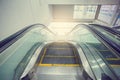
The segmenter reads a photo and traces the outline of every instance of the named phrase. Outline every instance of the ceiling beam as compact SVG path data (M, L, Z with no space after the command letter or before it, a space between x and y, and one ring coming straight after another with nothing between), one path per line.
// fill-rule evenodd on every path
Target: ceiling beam
M95 5L99 5L112 4L119 4L120 1L118 0L46 0L46 3L49 4L69 4L67 5L74 4L86 4L89 5L87 4Z

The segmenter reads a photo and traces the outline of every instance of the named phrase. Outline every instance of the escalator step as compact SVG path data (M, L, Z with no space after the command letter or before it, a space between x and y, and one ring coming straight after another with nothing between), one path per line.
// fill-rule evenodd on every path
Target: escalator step
M42 62L42 63L49 64L76 64L76 60L75 57L71 58L61 57L44 57L43 61Z
M42 53L41 59L39 65L40 66L80 66L78 63L78 59L77 55L78 53L73 45L67 44L69 43L65 44L60 43L56 43L54 44L50 44L45 47Z
M39 64L39 66L48 66L46 67L55 66L64 66L69 67L73 67L82 66L78 64Z
M73 49L71 48L47 48L46 54L44 55L48 55L61 56L74 56L73 51Z
M109 64L114 65L112 64L116 65L120 65L120 60L107 60Z

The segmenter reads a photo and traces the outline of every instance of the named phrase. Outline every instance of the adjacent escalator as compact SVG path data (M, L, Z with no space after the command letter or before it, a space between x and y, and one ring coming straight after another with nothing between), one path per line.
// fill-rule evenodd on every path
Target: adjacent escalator
M100 25L95 24L91 24L89 28L90 28L94 31L93 32L97 33L95 34L98 35L99 39L100 37L102 41L103 40L108 46L110 50L109 50L105 47L100 44L89 44L92 45L95 49L96 47L96 50L100 52L102 55L110 65L116 73L116 74L120 76L119 73L120 75L120 33L119 32L112 29L111 28Z
M120 54L120 47L119 49L120 45L120 32L116 31L111 28L105 26L94 24L90 24L92 25L88 25L89 29L91 29L97 36L98 34L98 38L99 37L106 43L112 47L110 48L112 48L117 52L118 52L119 57L120 56L119 52Z
M96 68L97 70L95 70L95 76L98 76L95 78L100 79L102 77L100 76L103 73L107 74L108 76L111 77L111 79L116 80L117 79L117 80L119 80L116 78L116 79L115 78L111 77L112 75L118 75L116 77L120 77L119 73L120 74L120 57L118 52L114 50L113 47L107 44L107 42L106 41L108 41L110 43L109 41L111 40L112 37L110 38L110 35L109 34L105 33L105 32L103 32L103 30L96 30L95 32L94 29L91 29L91 27L89 27L89 25L85 25L83 24L83 25L78 25L74 28L74 30L72 30L71 35L73 38L72 40L76 41L82 47L82 49L84 51L84 54L85 54L88 60L89 63L91 64L90 66L91 66L91 68L93 68L93 72L94 72L94 68ZM103 35L105 34L107 36L103 38L103 36L101 37L100 33L103 33ZM99 74L96 73L97 71L98 70L98 72L102 72ZM119 41L117 40L116 43L119 43ZM84 63L84 67L86 67ZM116 46L118 49L119 47ZM99 71L98 69L101 68ZM111 45L113 45L112 42ZM107 37L108 34L109 36ZM95 65L94 67L93 65ZM107 70L107 68L109 69ZM106 41L103 40L106 40ZM98 65L95 64L98 64ZM113 34L111 33L111 34ZM108 38L109 37L109 39ZM116 40L114 39L114 40ZM87 46L85 47L85 46ZM90 56L91 55L91 57ZM100 65L98 66L98 65ZM98 67L100 67L98 68ZM110 73L110 72L112 72ZM111 75L111 74L113 74ZM74 35L74 36L73 35ZM90 59L91 58L91 59ZM81 59L82 60L82 59ZM87 71L87 70L86 70ZM109 72L110 71L110 72Z
M103 45L99 43L88 43L89 45L93 47L96 51L100 51L99 52L103 57L115 71L118 75L120 72L120 57L116 54L108 49L108 48Z
M32 69L31 68L35 63L38 57L40 49L46 40L48 40L48 38L47 36L50 36L52 37L49 37L49 41L50 39L54 39L54 35L47 27L42 24L32 24L34 25L27 26L24 28L13 34L5 39L1 41L0 42L0 80L22 80L20 79L22 75L23 75L26 68L27 67L28 67L28 69L28 71ZM28 65L29 65L29 63L31 63L33 63L31 64L33 65L30 64L30 66L29 68ZM25 74L27 74L26 71Z

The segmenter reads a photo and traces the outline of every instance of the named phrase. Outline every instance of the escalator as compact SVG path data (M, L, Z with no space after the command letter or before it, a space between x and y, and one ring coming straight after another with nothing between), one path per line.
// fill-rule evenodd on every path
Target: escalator
M120 41L119 38L120 37L113 37L113 35L111 36L112 33L109 32L103 28L104 29L100 29L96 27L91 27L90 25L86 25L82 24L84 25L77 25L72 32L72 36L74 33L75 38L74 39L82 48L84 52L84 55L85 53L87 57L88 56L89 59L90 55L89 57L88 55L92 54L91 55L91 57L93 57L101 67L103 71L102 73L104 73L104 69L106 72L104 65L104 63L101 63L101 60L103 60L109 68L111 71L112 69L112 73L116 74L120 79L120 55L118 50L118 52L114 50L114 47L112 46L111 48L111 44L112 45L114 45L116 50L116 48L119 49L120 49L120 47L116 46L115 45L116 42L119 46ZM90 52L88 51L85 51L86 48L88 48L88 50L90 50L91 53L90 54L87 54ZM109 75L109 72L105 73L108 75ZM97 29L96 32L93 28ZM109 44L107 43L108 41L109 43ZM98 58L101 57L101 59ZM101 35L102 32L102 37ZM102 28L101 26L100 28ZM85 45L86 47L84 47ZM111 40L112 39L114 40ZM100 57L97 57L98 56Z
M92 46L95 48L96 48L97 52L98 50L104 58L110 65L114 70L116 73L117 74L120 76L119 73L120 75L120 33L119 32L114 30L111 28L104 26L96 24L92 24L91 23L90 28L92 28L93 32L94 32L100 36L102 40L106 40L103 42L105 42L109 45L109 49L111 45L112 47L111 46L111 50L112 52L110 52L106 47L101 45L102 44L89 44ZM116 51L114 53L112 50Z
M119 80L120 78L120 59L118 53L115 51L107 44L97 35L85 25L77 25L77 27L66 37L71 40L69 40L65 42L55 42L55 35L44 26L40 24L35 24L24 29L19 31L19 32L14 34L2 41L1 40L0 49L0 79L3 80Z
M104 42L111 46L111 48L112 48L117 52L118 52L119 57L120 56L119 52L120 54L120 47L119 49L120 45L120 32L117 31L112 29L112 28L107 27L105 26L94 24L90 24L89 27L93 32L97 35L104 41L106 41Z
M55 42L53 43L47 44L43 49L41 53L42 55L38 65L38 67L36 71L36 75L34 76L32 80L84 80L84 78L82 76L82 72L81 61L78 56L78 52L75 47L71 44L66 42Z
M105 61L109 62L108 63L113 69L116 73L117 74L120 76L119 73L120 75L120 57L116 54L112 52L106 47L103 45L99 43L93 44L95 43L88 43L89 45L93 47L96 51L100 51L99 52L103 57L105 60Z
M105 39L109 39L107 40L112 42L110 43L114 43L111 45L115 45L115 49L118 48L117 52L119 53L117 55L115 52L113 56L107 49L106 51L106 48L103 47L102 53L103 53L105 59L107 59L107 61L111 64L113 65L111 66L116 66L120 67L120 55L119 51L120 47L120 35L119 37L120 33L116 31L111 28L100 25L95 24L91 24L91 27L98 31L99 32L104 36L107 38ZM96 46L98 49L100 51L98 47ZM107 55L104 55L105 54ZM105 50L104 50L104 49L105 49Z
M0 80L20 80L21 76L25 74L26 76L26 72L31 70L31 69L35 64L37 61L38 56L39 58L39 52L41 51L41 47L43 47L46 40L51 40L50 37L49 38L49 39L45 37L49 36L50 36L53 37L54 35L45 25L41 24L32 24L34 25L27 26L24 28L15 33L1 41L0 42ZM27 70L24 74L24 72L27 67ZM30 65L30 66L27 65L31 64Z

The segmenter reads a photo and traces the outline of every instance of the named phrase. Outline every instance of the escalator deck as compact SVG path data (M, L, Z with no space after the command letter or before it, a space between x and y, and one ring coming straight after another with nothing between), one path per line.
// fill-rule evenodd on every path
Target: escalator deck
M78 63L78 59L77 55L78 53L73 45L68 43L64 43L60 42L62 43L52 43L47 45L43 50L42 56L40 60L39 66L80 66Z

